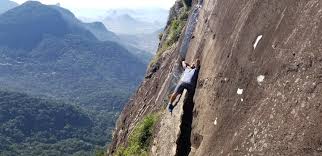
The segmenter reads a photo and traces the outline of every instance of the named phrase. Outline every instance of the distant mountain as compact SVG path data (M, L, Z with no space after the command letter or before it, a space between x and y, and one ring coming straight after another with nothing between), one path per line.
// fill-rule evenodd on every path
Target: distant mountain
M23 94L14 92L0 91L0 155L6 156L13 155L22 155L26 156L37 155L70 155L76 153L81 153L89 155L89 151L95 149L95 146L104 144L104 139L95 137L94 121L84 112L80 109L74 106L60 103L49 100L40 99ZM69 148L74 146L78 148Z
M103 23L99 22L93 22L91 23L83 23L86 29L87 29L95 35L98 40L103 41L110 41L115 42L119 44L125 48L131 53L139 59L143 61L144 63L148 63L152 57L153 55L149 50L150 46L149 48L148 46L151 45L151 41L155 41L155 39L151 37L152 38L148 38L148 40L141 40L137 41L140 42L139 44L133 43L132 39L134 38L129 39L126 37L120 36L106 29L106 28ZM140 35L144 37L148 37L152 35L150 35L144 36L146 35ZM142 46L142 44L147 46L143 46Z
M72 25L79 28L85 29L93 34L98 40L103 41L111 41L118 42L119 40L118 36L114 33L110 31L107 29L106 28L103 23L99 22L83 22L76 18L74 14L68 10L60 7L58 5L54 6L50 6L57 10L62 14L65 21L69 23L69 25Z
M163 33L163 29L160 29L150 34L146 34L130 35L119 35L119 37L122 41L127 43L130 45L139 49L143 49L147 51L152 54L155 54L157 50L159 41L159 35L162 31Z
M93 33L96 37L98 39L102 41L119 41L119 37L115 34L112 32L107 30L103 23L99 22L93 22L91 23L84 23L85 27L86 28Z
M127 44L127 46L134 47L143 51L147 51L150 54L155 54L158 46L159 40L159 35L163 30L166 24L168 16L168 10L155 8L153 9L139 9L135 10L131 9L124 9L108 10L106 14L108 15L103 20L103 22L109 29L117 34L122 42Z
M159 26L164 27L167 21L169 13L169 10L167 10L159 8L144 8L140 9L112 9L107 11L106 14L107 18L109 16L116 15L118 16L126 14L130 15L130 16L139 21L143 21L144 22L157 24Z
M152 22L147 22L138 20L134 18L129 14L118 14L117 12L115 13L109 14L103 21L103 22L107 27L110 30L116 33L116 34L131 35L144 34L148 34L152 33L161 28L162 28L162 26L154 23Z
M82 22L75 17L73 13L72 13L68 10L60 7L54 6L50 6L52 7L59 11L67 22L74 27L79 28L85 29L92 33L98 40L103 41L110 41L115 42L126 48L126 49L136 57L141 60L145 63L148 63L150 59L152 56L151 54L146 52L144 49L140 49L125 42L118 37L115 33L110 31L105 27L103 23L99 22L95 22L87 23ZM84 31L86 30L81 30Z
M94 23L90 24L85 24L79 21L71 12L56 5L50 6L39 3L40 2L29 1L0 15L0 87L7 89L22 92L35 96L63 101L77 105L87 110L89 114L93 114L90 119L95 121L93 127L107 127L101 131L97 130L97 135L106 142L114 124L115 115L121 110L131 94L142 79L145 71L146 63L131 53L125 48L116 42L106 41L100 41L95 33L96 30L105 31L101 24ZM77 148L77 146L73 147L66 145L69 148ZM112 38L115 35L110 34ZM17 122L24 122L17 120Z
M1 0L0 3L0 14L1 14L19 5L18 3L8 0Z
M159 40L159 33L162 32L166 24L168 18L169 10L162 9L158 8L147 8L143 9L112 9L107 11L99 9L79 9L73 10L78 16L82 21L87 22L99 21L103 22L108 29L102 31L102 29L98 30L94 30L94 34L97 34L97 38L101 40L106 40L104 36L106 30L111 32L116 33L117 39L113 40L125 47L131 52L141 58L145 58L146 62L148 62L157 49Z
M16 49L31 50L38 45L38 43L44 39L45 35L51 35L57 37L63 37L67 34L74 34L90 40L96 40L95 36L89 31L81 26L78 22L79 22L73 15L73 14L62 9L57 6L50 6L44 5L39 2L33 1L27 1L27 2L5 13L0 15L0 44L9 48Z

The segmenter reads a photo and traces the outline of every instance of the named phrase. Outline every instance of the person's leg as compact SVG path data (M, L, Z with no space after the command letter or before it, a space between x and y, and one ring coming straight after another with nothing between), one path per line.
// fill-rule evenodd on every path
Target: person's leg
M193 98L195 91L195 86L190 84L188 84L184 87L186 87L188 95L190 98L192 96Z
M171 105L175 100L179 94L176 92L175 92L171 95L170 100Z
M170 98L170 100L168 106L168 111L171 112L172 112L172 111L174 107L173 103L179 94L182 94L184 89L184 85L181 83L179 83L175 89L174 92Z

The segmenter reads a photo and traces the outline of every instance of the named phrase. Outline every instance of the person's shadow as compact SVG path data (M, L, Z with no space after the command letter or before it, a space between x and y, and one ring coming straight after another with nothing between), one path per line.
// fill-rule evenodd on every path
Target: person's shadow
M177 148L176 155L181 156L188 156L191 150L191 136L192 128L193 114L194 104L193 99L195 92L196 91L190 91L192 92L187 92L187 93L184 100L183 111L182 122L180 126L181 132L179 137L176 143L177 143ZM183 95L180 95L180 99L181 97ZM176 104L177 105L178 101Z

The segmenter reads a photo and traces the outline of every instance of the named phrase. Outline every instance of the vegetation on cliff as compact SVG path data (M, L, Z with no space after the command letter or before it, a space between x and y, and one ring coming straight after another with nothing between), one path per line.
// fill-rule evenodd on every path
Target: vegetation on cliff
M168 25L163 33L159 35L159 40L160 38L161 43L155 57L151 60L150 65L150 66L156 64L158 60L165 51L170 47L177 42L186 24L189 14L189 10L190 8L188 4L183 0L181 1L177 1L176 5L172 9L172 11L177 12L168 18L170 20Z
M148 151L150 146L153 132L156 123L158 119L158 115L152 114L154 115L147 115L135 128L132 133L129 137L129 142L128 147L124 148L125 147L120 147L116 153L116 156L131 156L135 155L140 156L146 156L148 155Z

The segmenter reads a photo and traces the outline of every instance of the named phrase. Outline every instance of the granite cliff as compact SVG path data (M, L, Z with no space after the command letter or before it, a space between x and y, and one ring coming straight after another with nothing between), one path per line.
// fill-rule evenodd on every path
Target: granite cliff
M322 44L322 5L320 0L201 0L186 0L177 2L170 12L169 21L161 40L156 58L152 61L145 79L120 116L109 151L109 155L116 155L119 147L129 147L129 138L140 122L149 114L157 114L158 118L154 125L146 155L175 156L257 155L322 155L322 105ZM179 65L180 61L185 60L189 62L197 58L201 59L201 66L196 91L193 99L184 94L179 101L172 115L165 110L168 98L175 85L182 70ZM174 30L180 30L179 37L170 42ZM179 24L173 29L173 23L177 20ZM189 16L185 21L185 11Z

